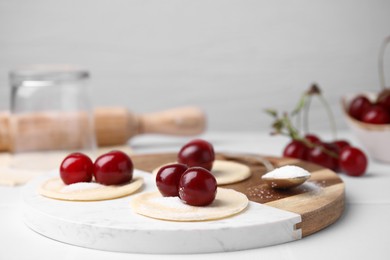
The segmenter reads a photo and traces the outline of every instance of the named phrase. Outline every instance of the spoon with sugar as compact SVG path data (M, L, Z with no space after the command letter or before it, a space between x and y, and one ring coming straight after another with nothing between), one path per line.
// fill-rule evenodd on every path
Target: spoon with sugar
M287 165L275 169L269 172L262 176L262 180L264 180L271 188L286 189L295 187L300 185L310 178L311 174L306 170L300 167L292 165Z

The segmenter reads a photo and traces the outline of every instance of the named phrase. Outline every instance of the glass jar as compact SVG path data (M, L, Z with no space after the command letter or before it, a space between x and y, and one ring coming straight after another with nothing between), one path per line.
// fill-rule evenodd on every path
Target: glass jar
M16 159L19 154L19 159L32 158L31 154L42 159L42 155L46 156L60 153L61 154L78 151L90 153L96 149L96 142L92 109L89 99L87 85L89 78L89 71L68 65L35 65L14 70L10 72L11 97L10 122L10 149ZM20 164L20 160L15 161Z

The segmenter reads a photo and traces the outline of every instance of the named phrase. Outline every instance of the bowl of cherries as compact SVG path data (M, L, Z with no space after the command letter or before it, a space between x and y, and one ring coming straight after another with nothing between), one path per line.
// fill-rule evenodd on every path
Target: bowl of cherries
M384 162L390 163L390 87L386 85L385 78L384 60L386 48L390 45L390 35L384 39L384 40L380 48L378 64L379 64L379 79L382 90L378 93L362 93L345 95L342 99L342 105L347 124L362 144L367 150L373 159Z
M390 163L390 89L388 88L378 93L364 93L345 95L342 99L342 104L346 122L357 138L367 150L373 159L384 162Z

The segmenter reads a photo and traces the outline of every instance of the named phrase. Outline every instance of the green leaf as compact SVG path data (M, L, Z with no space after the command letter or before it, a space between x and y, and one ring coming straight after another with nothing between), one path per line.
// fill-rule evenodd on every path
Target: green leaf
M277 132L280 133L281 131L284 127L284 122L281 120L277 120L272 124L272 128Z
M265 109L264 111L271 116L275 118L279 117L278 116L278 114L276 110L272 109Z

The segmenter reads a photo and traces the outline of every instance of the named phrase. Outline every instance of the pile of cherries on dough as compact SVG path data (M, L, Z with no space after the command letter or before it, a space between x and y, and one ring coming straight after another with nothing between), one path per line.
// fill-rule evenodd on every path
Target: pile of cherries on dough
M178 154L178 163L169 164L162 167L158 170L156 177L156 185L161 194L165 197L171 197L178 196L183 203L193 206L206 206L212 203L216 197L217 189L217 181L210 171L212 167L215 157L213 146L207 141L200 139L195 139L184 145L180 150Z
M365 123L376 124L390 124L390 89L386 89L380 93L375 101L371 102L367 97L363 95L359 95L354 98L350 103L348 108L348 112L350 116L356 119Z
M94 162L86 155L82 153L73 153L68 155L62 162L60 166L60 176L63 182L67 185L82 182L92 182L93 176L97 183L104 185L119 185L129 183L133 177L133 163L129 156L123 152L115 150L99 156Z
M368 161L366 155L358 148L351 146L350 143L344 140L336 140L332 142L324 142L320 140L320 138L313 134L307 134L304 138L313 145L310 147L300 140L292 140L284 149L283 156L288 157L295 158L315 163L322 166L333 170L337 172L343 172L350 176L361 176L366 172Z

